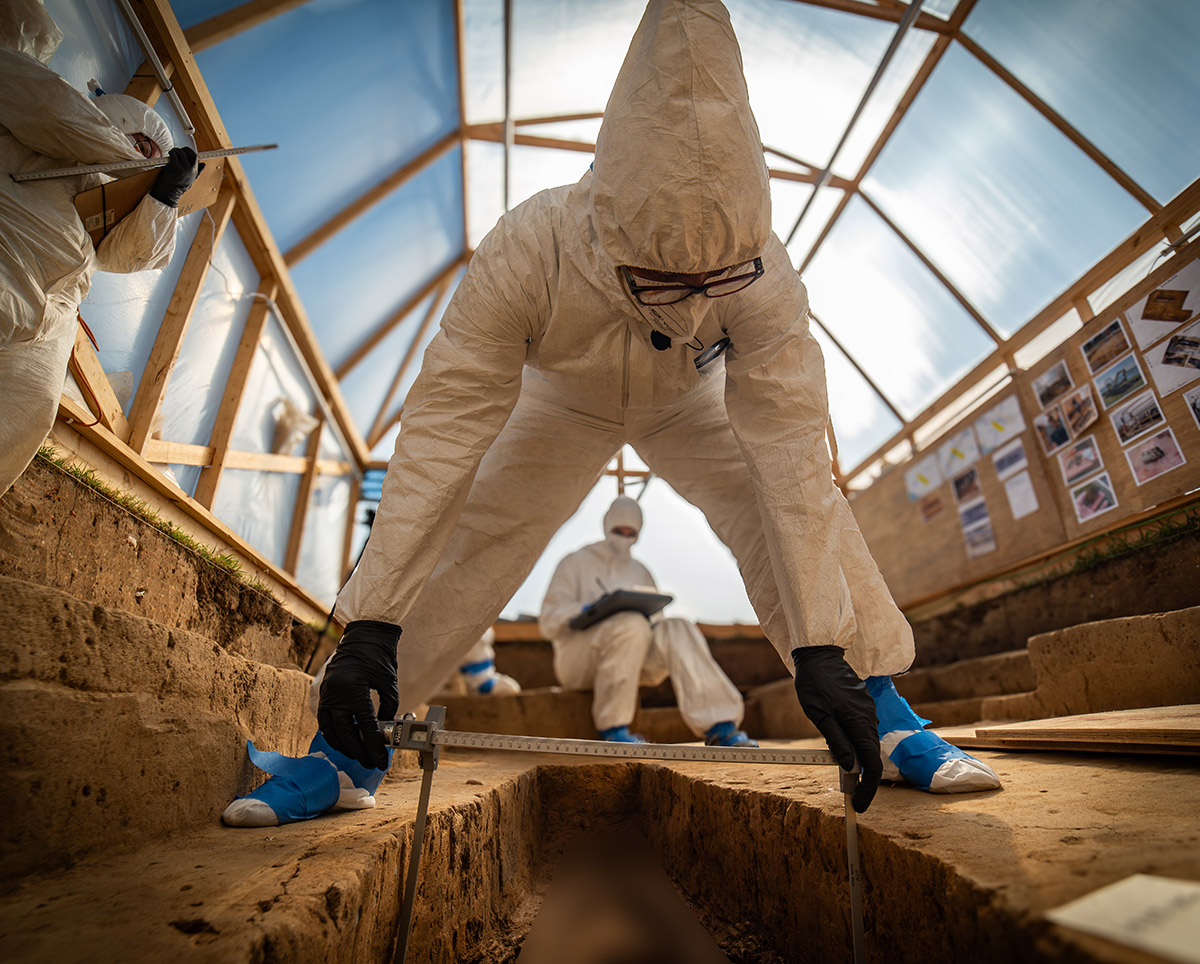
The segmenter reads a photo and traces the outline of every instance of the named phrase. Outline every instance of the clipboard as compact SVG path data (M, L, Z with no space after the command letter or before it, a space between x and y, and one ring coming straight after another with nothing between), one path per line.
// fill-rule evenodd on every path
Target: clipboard
M607 593L595 602L587 606L569 622L569 627L574 630L585 629L618 612L625 611L639 611L648 618L673 601L674 596L647 590L619 589Z

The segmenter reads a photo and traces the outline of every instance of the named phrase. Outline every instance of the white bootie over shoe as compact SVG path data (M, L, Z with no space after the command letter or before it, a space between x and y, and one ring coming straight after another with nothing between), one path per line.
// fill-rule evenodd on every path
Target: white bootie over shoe
M487 660L460 666L460 674L468 692L472 694L499 695L513 695L521 692L521 685L510 676L497 672L493 660Z
M993 790L1002 787L999 778L990 767L947 742L933 732L924 730L929 721L918 717L896 690L890 677L871 677L866 680L867 689L876 703L883 768L883 779L895 781L904 780L927 792L946 793L960 793Z

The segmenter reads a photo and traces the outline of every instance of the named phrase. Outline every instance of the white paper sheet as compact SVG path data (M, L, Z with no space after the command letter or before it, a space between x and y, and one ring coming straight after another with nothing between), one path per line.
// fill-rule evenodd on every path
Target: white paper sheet
M1036 511L1040 506L1029 474L1026 470L1010 478L1005 483L1005 489L1011 511L1014 519L1019 519Z

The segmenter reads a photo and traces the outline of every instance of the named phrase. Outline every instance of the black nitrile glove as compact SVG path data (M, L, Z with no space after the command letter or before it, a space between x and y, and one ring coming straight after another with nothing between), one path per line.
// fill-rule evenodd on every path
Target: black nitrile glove
M169 150L167 163L161 170L148 194L168 207L176 208L179 201L196 179L198 173L196 152L191 147L177 147Z
M791 652L796 668L795 687L803 711L821 733L842 770L851 770L856 757L862 769L858 785L852 797L853 809L859 813L865 812L874 796L883 772L875 704L864 684L845 661L843 648L832 645L796 648Z
M388 720L394 719L399 709L396 645L401 634L400 626L374 621L354 621L348 624L335 652L326 669L320 692L318 719L320 729L331 746L368 768L387 769L388 757L370 694L373 689L379 696L379 717Z

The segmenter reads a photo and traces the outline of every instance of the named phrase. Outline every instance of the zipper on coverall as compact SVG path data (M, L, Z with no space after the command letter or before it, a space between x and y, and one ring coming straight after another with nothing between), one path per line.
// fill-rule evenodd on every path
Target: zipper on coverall
M629 367L631 340L631 332L627 324L625 330L624 341L622 377L622 409L627 408L629 404Z

